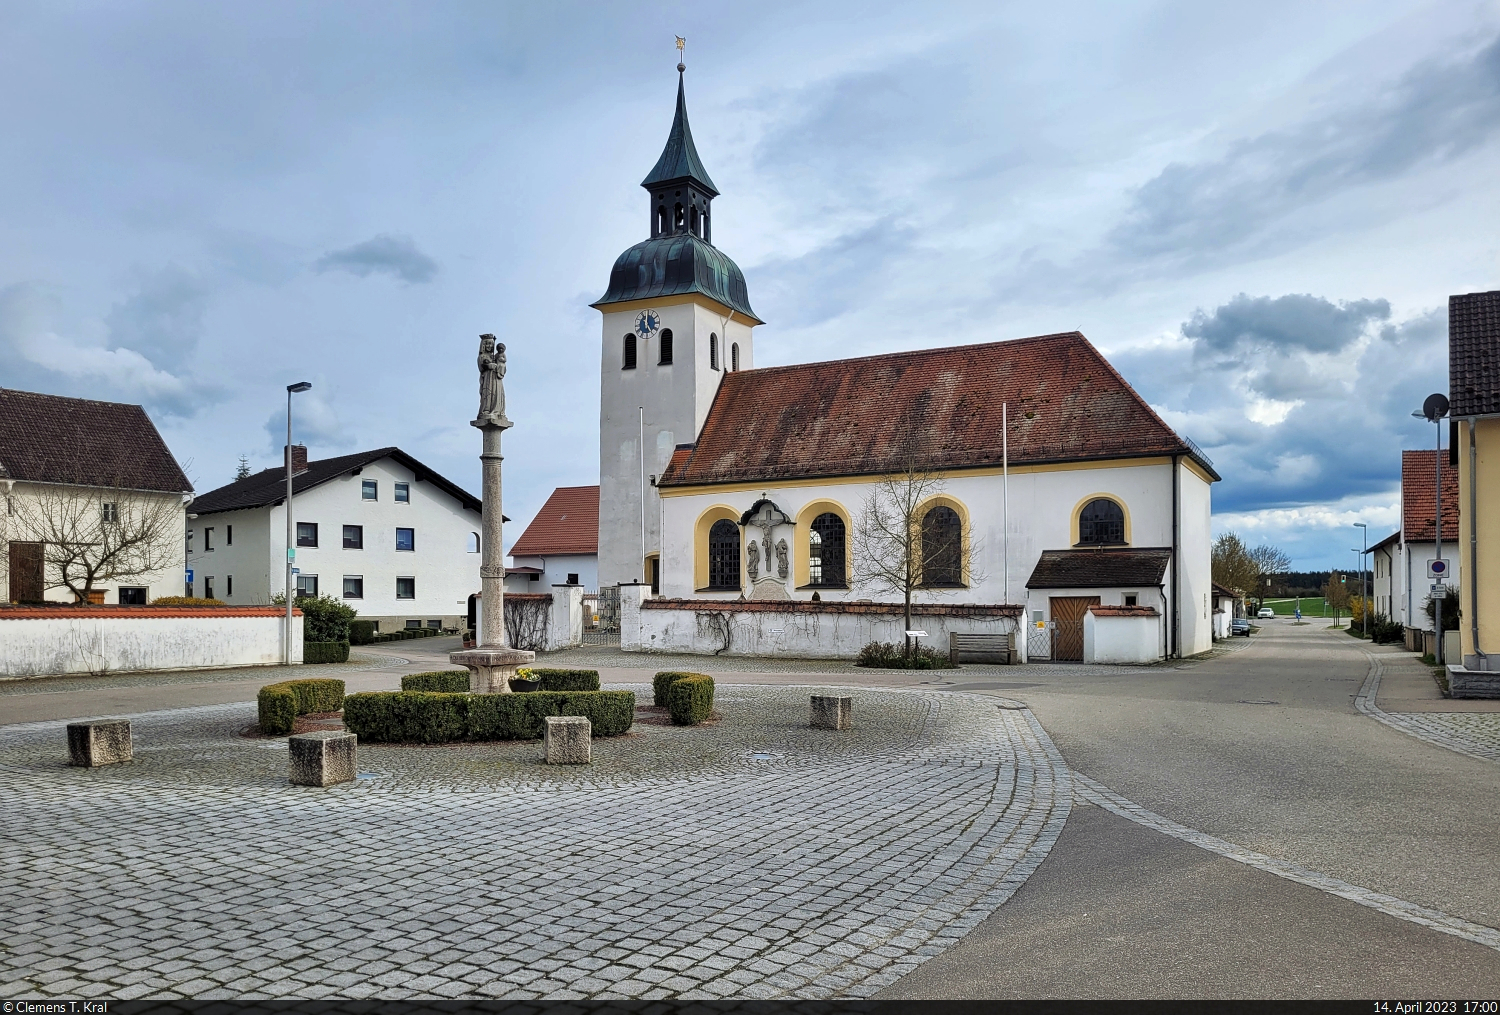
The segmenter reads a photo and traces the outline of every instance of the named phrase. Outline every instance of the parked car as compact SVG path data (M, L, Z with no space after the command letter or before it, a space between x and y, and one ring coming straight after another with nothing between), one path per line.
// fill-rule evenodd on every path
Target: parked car
M1257 619L1272 619L1275 617L1275 613L1273 609L1268 607L1262 607L1257 614Z
M1231 636L1249 636L1251 625L1249 620L1245 618L1235 618L1231 621L1230 630Z

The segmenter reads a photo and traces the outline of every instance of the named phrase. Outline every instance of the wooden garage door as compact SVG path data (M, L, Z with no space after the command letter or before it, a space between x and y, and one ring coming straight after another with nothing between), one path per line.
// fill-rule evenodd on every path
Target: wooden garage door
M9 543L8 563L9 569L9 601L24 603L41 602L44 597L44 544L40 542L26 542L14 541Z
M1051 618L1055 624L1053 659L1059 661L1083 661L1083 620L1089 606L1100 604L1100 597L1050 597Z

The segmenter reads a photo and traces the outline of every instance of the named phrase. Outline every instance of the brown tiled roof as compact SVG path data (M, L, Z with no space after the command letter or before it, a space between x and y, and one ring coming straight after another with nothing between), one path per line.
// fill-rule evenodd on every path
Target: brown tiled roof
M1216 596L1227 597L1238 599L1241 593L1215 582L1210 582Z
M1370 546L1366 552L1372 553L1382 548L1399 542L1401 538L1401 532L1398 530L1377 543ZM1447 525L1445 524L1445 533L1447 529Z
M1160 615L1158 610L1154 607L1148 606L1129 606L1095 605L1088 608L1088 612L1098 617L1156 617Z
M1009 403L1009 457L1017 465L1175 454L1193 455L1215 478L1211 463L1169 428L1081 333L1073 332L1018 340L736 372L725 375L695 445L686 456L676 455L659 485L672 486L803 477L876 474L902 467L914 441L923 466L937 470L1002 464L1002 403Z
M456 499L465 508L478 512L482 511L482 501L395 446L309 462L306 470L295 474L293 480L293 497L384 458L390 458L412 471L417 480L429 482ZM199 515L281 504L285 497L285 465L270 468L205 493L195 499L190 510Z
M1435 505L1434 487L1436 476L1434 458L1439 453L1435 450L1403 450L1402 458L1403 533L1406 541L1433 541L1435 530ZM1459 500L1458 469L1449 466L1445 449L1442 473L1443 493L1443 539L1449 542L1459 537Z
M1451 415L1458 417L1474 415L1500 414L1500 290L1450 296L1449 313L1449 393Z
M1161 583L1172 554L1169 548L1109 549L1053 550L1043 551L1025 587L1035 589L1058 588L1099 588L1157 586Z
M510 556L542 556L560 554L598 554L599 485L556 488L509 552Z
M42 394L0 388L0 479L179 493L191 492L192 487L142 406Z
M651 598L642 601L641 608L651 610L682 610L745 613L765 612L903 615L904 604L832 601L774 600L706 600ZM1025 611L1021 605L987 604L912 604L912 616L950 616L957 617L1020 616Z

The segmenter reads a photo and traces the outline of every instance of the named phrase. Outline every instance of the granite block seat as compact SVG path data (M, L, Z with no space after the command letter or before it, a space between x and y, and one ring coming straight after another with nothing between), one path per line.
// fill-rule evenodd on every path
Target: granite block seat
M133 747L130 722L124 719L110 719L67 724L70 764L82 767L95 767L131 761L133 754Z
M288 737L289 761L289 779L292 784L310 786L325 787L351 781L356 777L357 736L353 734L341 731L319 731Z
M848 729L852 724L852 696L826 696L812 695L810 702L810 725L814 728L835 729Z

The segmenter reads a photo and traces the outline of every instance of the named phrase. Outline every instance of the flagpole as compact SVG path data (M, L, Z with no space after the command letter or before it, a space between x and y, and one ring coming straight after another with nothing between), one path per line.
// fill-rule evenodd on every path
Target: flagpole
M1002 467L1003 483L1003 510L1002 514L1003 534L1003 560L1002 565L1004 576L1004 602L1009 605L1008 538L1009 534L1008 521L1008 403L1002 403L1002 445L1003 463Z

